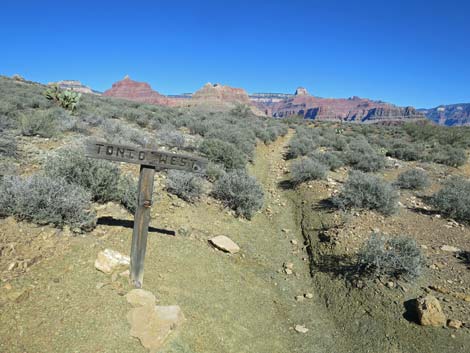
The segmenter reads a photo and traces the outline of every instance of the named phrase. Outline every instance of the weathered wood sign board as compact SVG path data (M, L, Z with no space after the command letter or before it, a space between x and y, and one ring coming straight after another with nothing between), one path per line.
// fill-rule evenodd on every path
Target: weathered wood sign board
M207 163L205 159L197 157L161 151L137 148L129 146L118 145L101 142L89 142L86 146L86 153L88 157L104 159L121 162L152 166L161 169L171 169L184 170L199 173L204 173Z
M86 154L88 157L141 165L138 188L137 205L134 222L133 234L131 248L131 265L130 278L134 286L138 288L142 287L143 281L144 262L148 233L154 181L155 170L170 169L184 170L190 172L203 173L207 165L207 160L197 157L160 151L106 143L93 141L86 144Z

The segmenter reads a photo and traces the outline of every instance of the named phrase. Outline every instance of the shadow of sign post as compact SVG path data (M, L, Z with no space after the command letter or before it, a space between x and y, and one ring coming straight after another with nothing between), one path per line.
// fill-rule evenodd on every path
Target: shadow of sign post
M152 205L152 196L154 184L154 177L156 170L169 169L174 169L197 173L204 173L207 165L207 160L199 157L192 156L161 151L93 141L86 144L86 153L87 157L114 161L119 162L138 164L140 165L140 173L138 186L137 205L135 214L130 258L131 262L130 278L133 285L137 288L141 288L143 283L144 263L147 241L150 216L150 209Z

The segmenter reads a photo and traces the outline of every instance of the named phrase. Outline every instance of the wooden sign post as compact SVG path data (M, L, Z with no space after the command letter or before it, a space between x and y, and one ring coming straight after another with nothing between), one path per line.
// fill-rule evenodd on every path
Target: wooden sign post
M88 142L86 146L86 155L89 157L127 163L140 164L140 174L138 186L137 205L135 215L131 248L130 265L131 265L130 276L132 284L137 288L141 288L143 283L144 261L146 249L151 206L155 171L165 169L175 169L198 173L203 173L207 165L207 160L197 157L154 150L135 148L135 147L111 144L102 142Z

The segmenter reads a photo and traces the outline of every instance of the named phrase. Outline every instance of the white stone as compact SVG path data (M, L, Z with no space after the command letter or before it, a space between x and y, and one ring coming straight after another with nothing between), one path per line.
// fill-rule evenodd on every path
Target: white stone
M233 254L237 253L240 251L240 247L228 237L222 235L209 239L210 243L220 250Z
M306 333L309 331L304 325L296 325L294 329L298 332L301 333L305 334Z
M119 268L128 267L130 264L130 258L116 251L110 249L106 249L103 251L99 252L96 260L94 264L95 268L105 273L110 274L115 270Z
M446 245L442 245L440 249L443 251L450 252L459 252L462 251L458 248L453 246Z

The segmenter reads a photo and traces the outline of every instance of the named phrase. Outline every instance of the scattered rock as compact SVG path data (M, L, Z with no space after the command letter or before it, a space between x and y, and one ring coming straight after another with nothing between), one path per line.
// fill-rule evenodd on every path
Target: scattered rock
M301 295L299 295L295 297L295 299L296 301L300 302L304 301L305 297Z
M395 282L391 281L388 281L386 284L387 287L390 288L394 288L395 286Z
M305 298L310 299L314 298L313 297L313 294L311 293L306 293L305 296Z
M219 236L209 239L209 242L214 245L214 246L220 250L233 254L238 253L240 250L239 246L229 238L225 236L221 235L223 236Z
M285 272L287 275L291 275L293 272L291 269L287 268L285 268Z
M309 331L304 325L296 325L294 328L296 332L305 334L306 333Z
M156 300L154 294L148 291L141 289L132 289L126 296L127 301L134 307L147 306L155 306Z
M105 285L106 284L100 282L96 284L96 289L100 289L104 287Z
M446 323L446 318L439 303L438 299L431 295L427 295L427 296L416 299L416 307L418 315L419 323L424 326L444 326Z
M443 251L450 252L459 252L462 251L458 248L453 246L446 245L442 245L440 249Z
M298 244L297 240L293 239L291 240L291 244L296 245Z
M460 329L462 327L463 323L459 320L454 320L450 319L449 321L448 319L447 326L450 328L456 329Z
M111 273L115 270L121 267L128 267L130 264L130 258L116 251L110 249L106 249L103 251L99 252L96 260L94 264L95 268L107 274Z
M292 270L294 265L293 263L284 263L284 267L285 269L289 269Z

